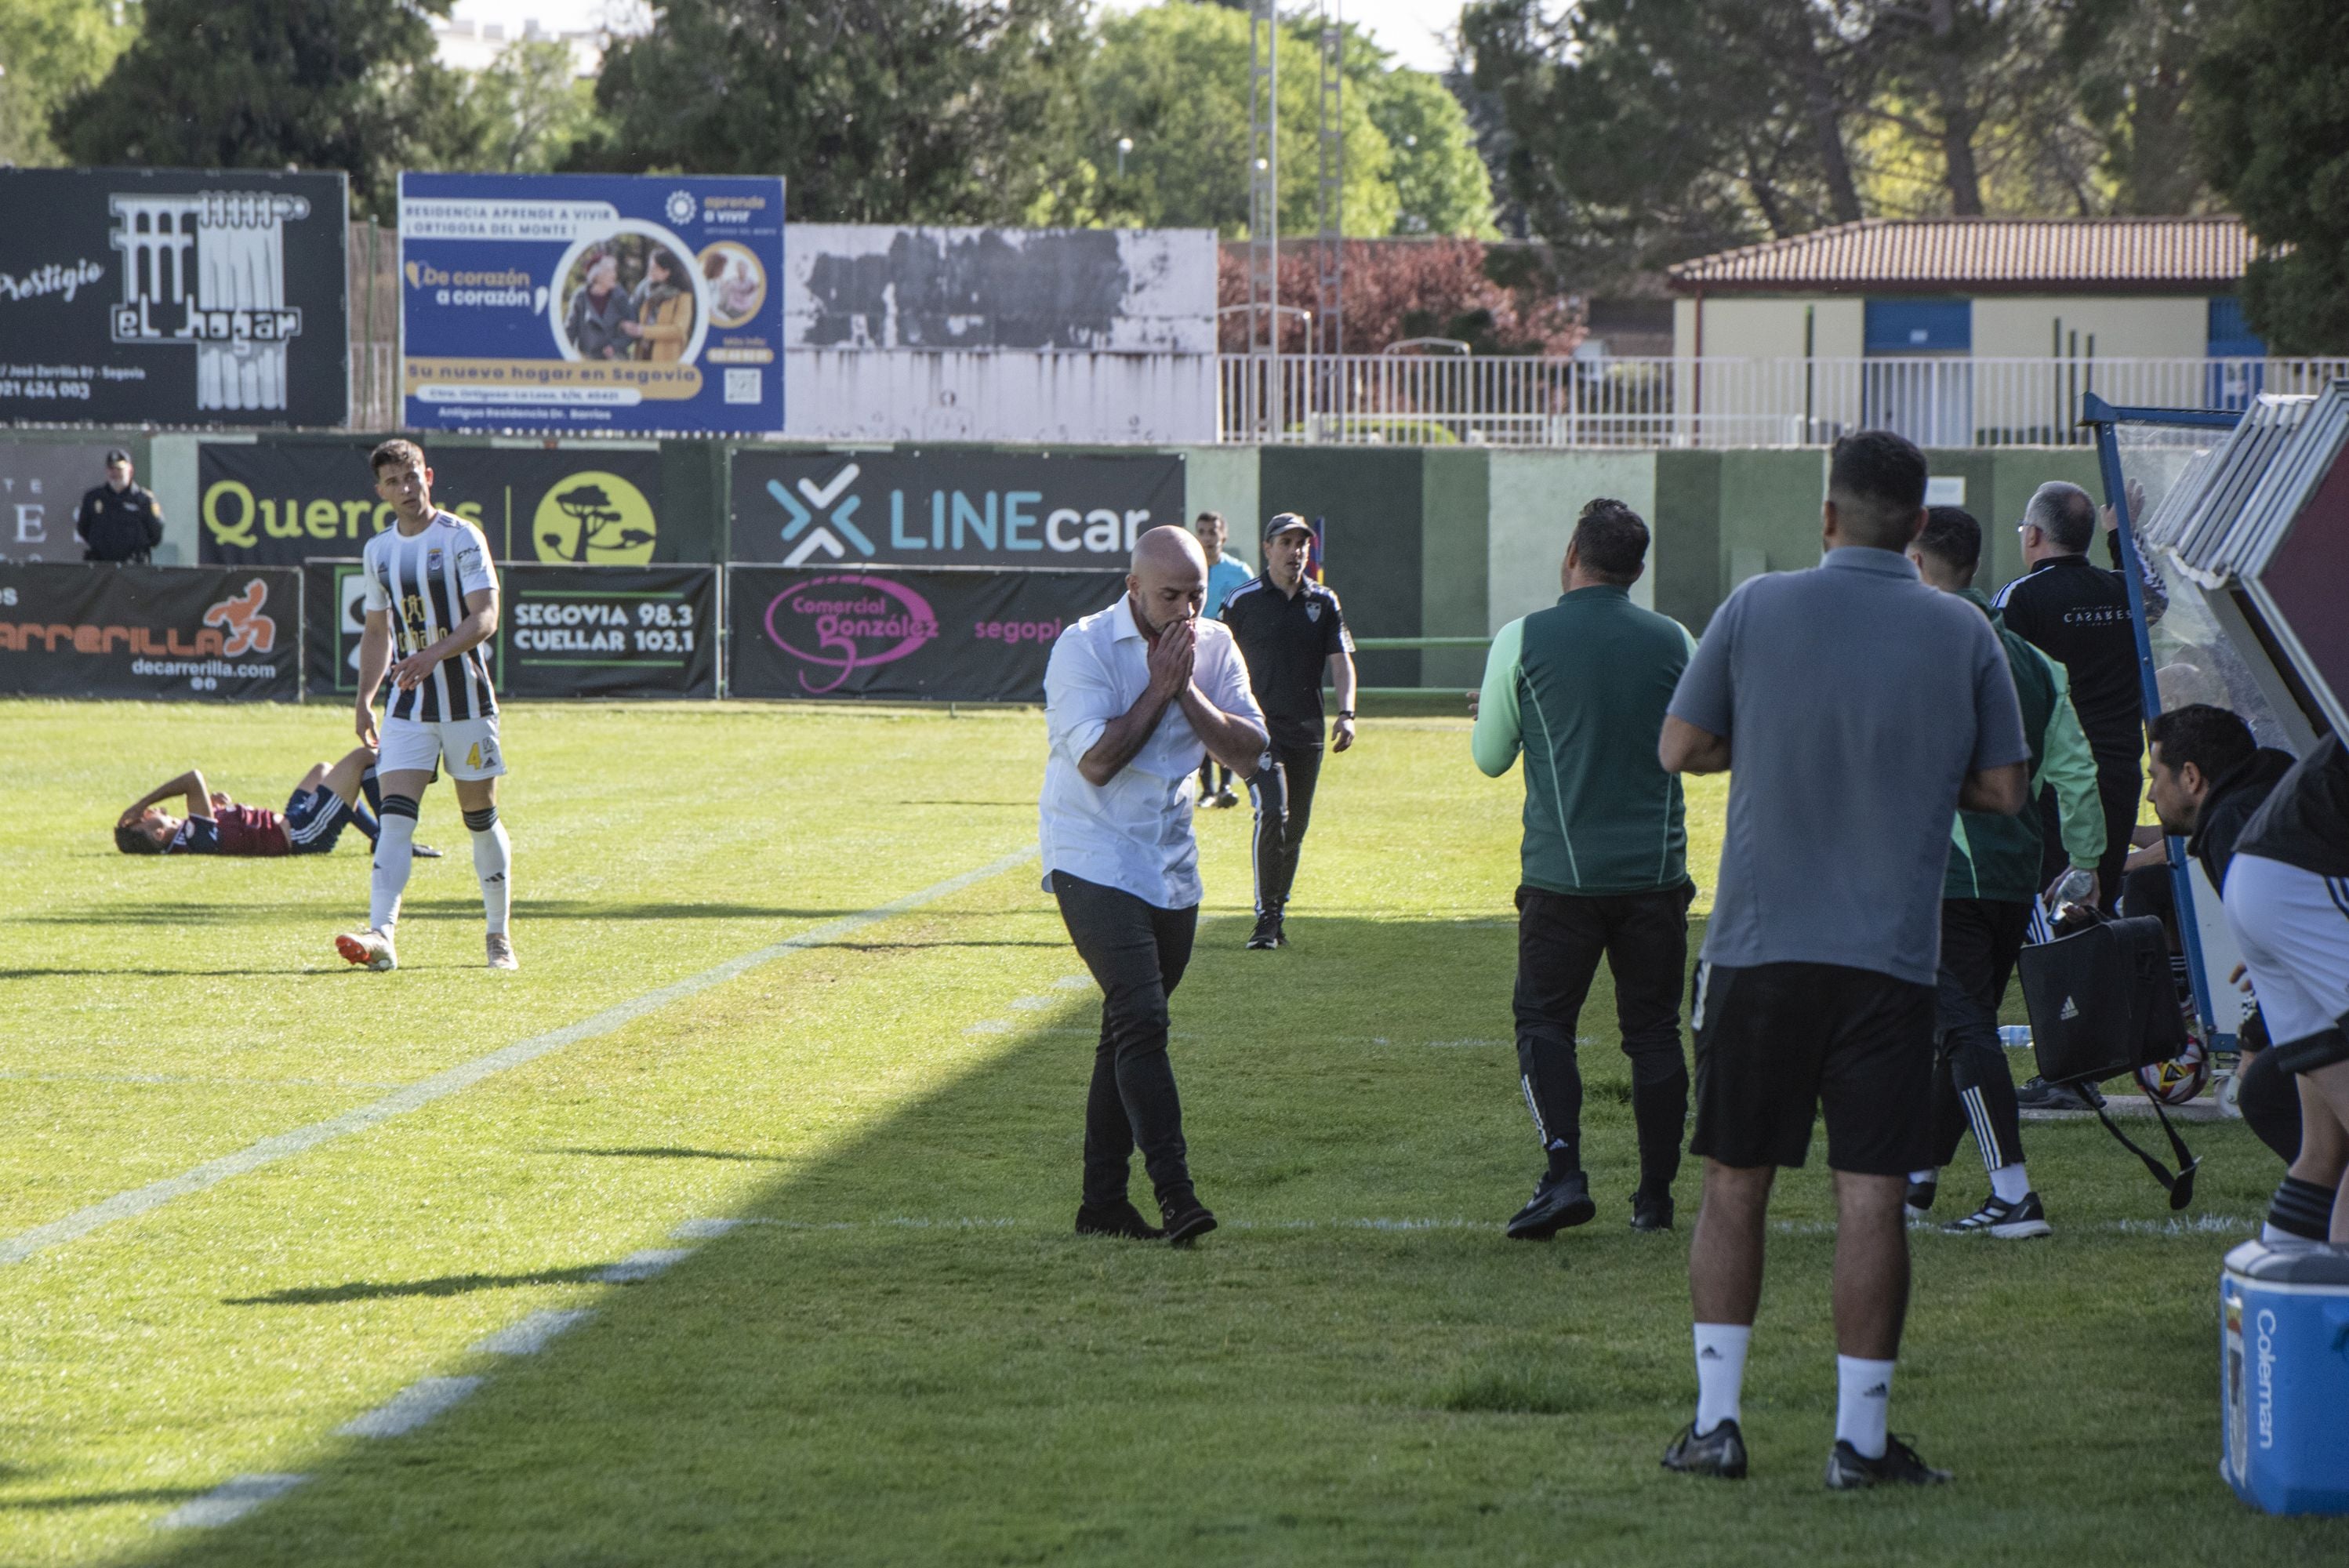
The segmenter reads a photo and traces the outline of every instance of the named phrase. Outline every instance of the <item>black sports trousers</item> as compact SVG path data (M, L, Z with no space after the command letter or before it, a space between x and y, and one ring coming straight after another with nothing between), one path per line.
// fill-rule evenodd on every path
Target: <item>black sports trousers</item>
M1323 753L1320 745L1300 746L1273 741L1268 747L1248 788L1255 809L1254 863L1256 913L1259 918L1281 915L1293 886L1302 841L1308 829Z
M1169 998L1184 975L1194 943L1198 908L1161 909L1131 893L1054 871L1050 880L1072 942L1104 995L1102 1023L1086 1107L1081 1201L1089 1207L1108 1208L1126 1199L1131 1155L1138 1146L1162 1209L1179 1208L1192 1194L1178 1094L1168 1055Z
M1932 1119L1932 1168L1949 1165L1968 1129L1973 1132L1986 1170L1995 1170L2023 1160L2018 1104L2009 1065L1998 1032L1998 1014L2027 933L2032 905L2027 902L1952 899L1942 901L1940 957L1936 990L1936 1043Z
M2144 792L2144 779L2137 761L2115 761L2100 756L2096 758L2097 790L2106 823L2106 850L2098 863L2099 903L2107 912L2115 908L2122 891L2123 865L2132 846L2130 841ZM2043 791L2038 804L2043 839L2042 890L2050 885L2070 867L2069 855L2062 841L2054 792L2052 787Z
M1228 789L1232 776L1231 769L1217 763L1211 757L1203 761L1197 774L1199 799L1206 799L1219 789Z
M1555 1168L1580 1170L1579 1118L1583 1096L1576 1044L1578 1019L1602 954L1614 980L1621 1048L1630 1059L1642 1191L1664 1193L1678 1172L1690 1081L1681 1037L1679 1003L1687 965L1687 918L1693 885L1653 892L1614 895L1571 895L1522 885L1517 891L1519 954L1513 1001L1521 1086L1538 1136Z

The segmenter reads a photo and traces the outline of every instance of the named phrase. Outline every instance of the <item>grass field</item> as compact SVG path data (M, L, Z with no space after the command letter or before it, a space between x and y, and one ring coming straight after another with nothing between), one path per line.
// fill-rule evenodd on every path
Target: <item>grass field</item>
M1539 1247L1499 1236L1538 1168L1508 1048L1518 782L1476 776L1458 722L1376 719L1326 771L1286 953L1246 954L1246 812L1206 815L1201 951L1175 1002L1175 1055L1200 1191L1225 1225L1193 1253L1071 1237L1082 1094L1097 1006L1028 860L1041 745L1035 714L513 706L506 722L520 974L482 970L477 889L447 786L428 799L419 836L453 852L416 871L396 975L347 971L327 939L365 911L364 843L319 860L240 862L120 858L106 835L119 805L191 761L233 794L274 805L305 765L344 748L341 711L0 703L0 1244L30 1253L0 1268L0 1563L1340 1563L2333 1564L2349 1560L2349 1522L2273 1522L2241 1510L2217 1480L2213 1283L2279 1172L2240 1124L2205 1126L2195 1224L2170 1227L2157 1190L2093 1123L2030 1127L2029 1152L2058 1236L2014 1246L1925 1233L1893 1423L1960 1479L1932 1494L1829 1496L1818 1485L1834 1413L1825 1172L1786 1178L1745 1408L1756 1473L1741 1487L1669 1477L1655 1460L1692 1403L1684 1238L1629 1233L1630 1092L1603 974L1584 1027L1598 1222ZM74 1236L57 1226L98 1204L339 1117L336 1134ZM397 1437L339 1431L426 1379L467 1379L471 1397ZM157 1528L234 1476L305 1479L218 1529ZM479 1349L484 1337L556 1311L592 1312L533 1356ZM1720 830L1717 787L1693 802L1706 870ZM435 1078L525 1041L536 1054L497 1072ZM1962 1167L1943 1202L1957 1212L1981 1195Z

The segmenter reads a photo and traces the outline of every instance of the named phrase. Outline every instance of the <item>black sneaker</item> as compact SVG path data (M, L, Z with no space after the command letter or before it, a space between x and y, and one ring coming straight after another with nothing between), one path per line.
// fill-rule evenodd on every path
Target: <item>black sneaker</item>
M1669 1231L1674 1228L1674 1202L1669 1191L1658 1193L1639 1190L1631 1195L1630 1228L1638 1232L1653 1232Z
M1290 945L1286 934L1285 914L1274 918L1274 934L1276 946L1284 949Z
M1578 1171L1562 1176L1543 1176L1533 1197L1506 1224L1506 1234L1513 1240L1547 1240L1559 1230L1586 1223L1595 1215L1595 1204L1589 1195L1587 1173Z
M1263 915L1258 918L1252 933L1246 944L1247 950L1273 951L1282 944L1279 916L1274 915Z
M1837 1439L1827 1463L1824 1480L1829 1490L1861 1490L1885 1484L1933 1485L1948 1483L1953 1473L1928 1466L1909 1444L1898 1437L1888 1437L1886 1451L1882 1458L1871 1460L1861 1456L1847 1440Z
M1723 1479L1744 1479L1747 1472L1747 1455L1737 1421L1725 1418L1710 1432L1699 1437L1692 1422L1673 1439L1661 1461L1664 1468L1682 1473L1717 1477Z
M1238 798L1233 790L1226 787L1216 791L1212 799L1212 805L1217 809L1228 809L1236 807L1238 802Z
M1174 1247L1188 1247L1198 1239L1216 1228L1216 1217L1193 1196L1163 1212L1164 1237Z
M2043 1117L2066 1115L2091 1115L2105 1103L2103 1096L2093 1085L2054 1085L2035 1075L2017 1088L2018 1109L2023 1113Z
M2010 1202L1992 1195L1972 1214L1943 1226L1945 1233L1956 1234L1986 1234L2000 1239L2027 1239L2052 1235L2052 1228L2044 1215L2043 1204L2035 1191L2030 1191L2019 1202Z
M1151 1225L1129 1201L1122 1200L1115 1204L1104 1206L1081 1205L1075 1223L1075 1233L1081 1235L1103 1235L1136 1240L1158 1240L1166 1233L1163 1229Z
M444 858L444 851L421 843L412 843L411 853L417 859L436 859Z
M1919 1222L1927 1220L1937 1195L1938 1184L1935 1181L1920 1181L1912 1180L1908 1183L1904 1203L1907 1219Z

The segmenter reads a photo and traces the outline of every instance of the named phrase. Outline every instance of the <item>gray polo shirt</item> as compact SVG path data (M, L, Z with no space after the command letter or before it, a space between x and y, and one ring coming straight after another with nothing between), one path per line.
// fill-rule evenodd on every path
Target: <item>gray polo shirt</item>
M1900 553L1848 546L1829 552L1819 568L1751 578L1719 608L1679 683L1669 713L1731 742L1733 769L1720 880L1702 952L1705 962L1733 967L1809 961L1860 968L1929 985L1937 976L1942 883L1960 788L1968 773L2028 760L2029 753L2008 665L1989 620L1961 597L1928 588Z

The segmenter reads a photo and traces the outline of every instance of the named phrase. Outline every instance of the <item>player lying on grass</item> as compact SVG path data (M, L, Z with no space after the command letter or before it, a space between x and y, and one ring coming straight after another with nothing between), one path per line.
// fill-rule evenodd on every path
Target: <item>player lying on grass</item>
M153 789L122 813L113 830L116 845L123 853L143 855L186 853L254 857L329 852L346 824L355 824L372 844L378 834L375 749L362 745L332 765L317 762L300 779L282 812L237 803L225 793L212 790L199 769L192 769ZM174 818L158 803L182 795L187 815ZM436 859L440 852L418 846L415 853Z

